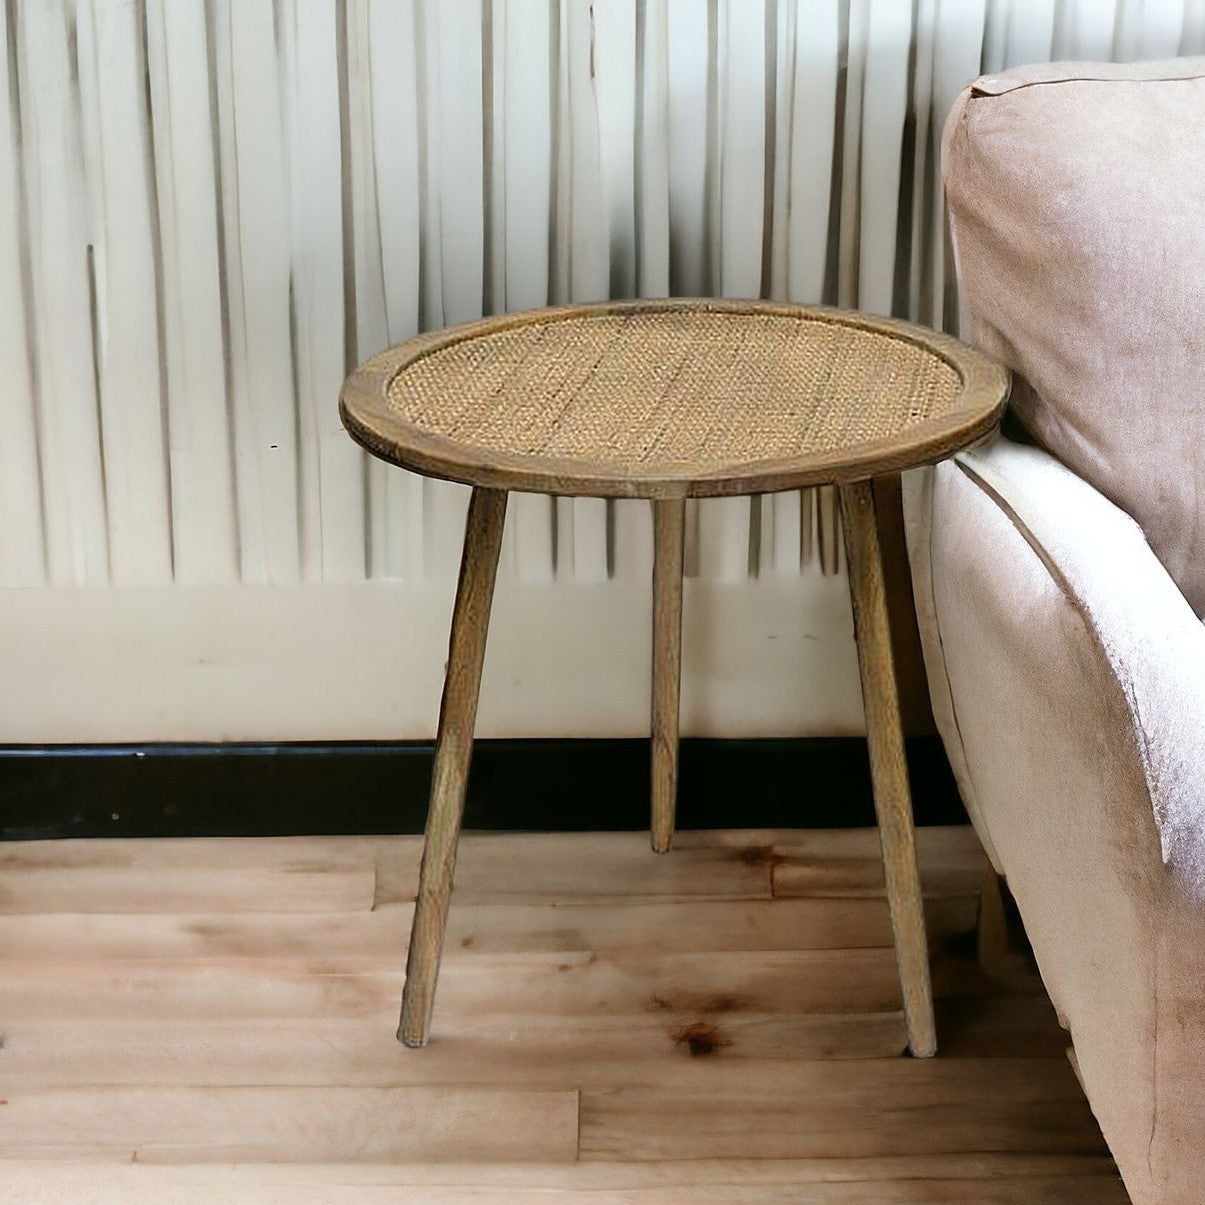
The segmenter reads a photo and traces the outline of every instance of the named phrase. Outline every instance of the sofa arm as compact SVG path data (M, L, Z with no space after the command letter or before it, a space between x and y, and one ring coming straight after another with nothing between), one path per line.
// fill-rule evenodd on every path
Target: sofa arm
M1090 1101L1136 1205L1195 1205L1205 1174L1205 1080L1199 1074L1205 1017L1200 1001L1205 965L1201 867L1205 858L1205 631L1130 519L1046 453L1000 439L907 478L905 499L910 557L934 712L977 828L1012 889L1051 997L1071 1034Z
M1088 636L1096 643L1127 711L1159 834L1163 859L1194 897L1205 893L1205 628L1154 555L1135 521L1044 451L1000 438L980 448L958 455L955 466L1005 513L1083 620Z

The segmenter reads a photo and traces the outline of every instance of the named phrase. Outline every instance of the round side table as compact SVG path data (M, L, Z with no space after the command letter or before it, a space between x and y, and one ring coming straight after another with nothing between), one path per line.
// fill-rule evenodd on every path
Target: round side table
M407 469L473 486L452 623L425 838L398 1036L409 1047L426 1045L450 898L492 598L508 491L651 499L654 512L651 830L653 849L664 853L672 841L677 775L684 506L687 498L761 493L827 484L839 486L876 808L908 1036L913 1055L931 1056L936 1044L926 939L871 478L947 457L992 430L1010 390L1007 370L954 339L907 323L840 310L751 301L667 300L555 308L506 315L424 335L387 350L350 374L340 396L340 414L349 433L375 456Z

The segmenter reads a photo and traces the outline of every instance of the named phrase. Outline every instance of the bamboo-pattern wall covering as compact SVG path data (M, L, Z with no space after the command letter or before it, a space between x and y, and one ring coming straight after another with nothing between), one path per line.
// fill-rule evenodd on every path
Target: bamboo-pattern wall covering
M619 296L709 293L828 301L942 324L950 317L934 143L951 100L967 78L1015 62L1068 57L1129 58L1198 53L1205 47L1204 0L350 0L6 0L0 63L6 110L0 138L0 644L10 697L0 705L0 741L428 735L432 727L465 494L367 462L338 426L335 397L347 366L419 330L506 309ZM726 732L856 732L861 716L832 499L824 494L704 503L691 515L683 730ZM645 722L650 517L643 505L517 497L511 509L482 710L482 732L639 733Z

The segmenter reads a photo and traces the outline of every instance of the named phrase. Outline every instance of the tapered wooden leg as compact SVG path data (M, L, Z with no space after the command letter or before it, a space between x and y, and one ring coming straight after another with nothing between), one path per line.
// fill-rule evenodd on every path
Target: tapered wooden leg
M427 1044L453 877L471 753L483 660L507 502L506 491L475 488L468 509L459 580L452 620L448 660L441 706L422 861L408 956L398 1039L410 1048Z
M916 1057L930 1057L937 1051L929 966L910 797L887 612L885 591L871 483L841 486L840 495L876 811L879 823L887 892L910 1047Z
M651 841L654 852L663 853L670 849L674 832L678 770L682 602L685 499L654 500L654 546L651 734L652 738L651 789Z

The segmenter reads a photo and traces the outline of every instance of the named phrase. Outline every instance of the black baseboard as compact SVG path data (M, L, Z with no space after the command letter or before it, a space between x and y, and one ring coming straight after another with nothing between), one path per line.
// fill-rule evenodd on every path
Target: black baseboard
M433 755L430 744L345 744L92 746L0 749L0 841L41 838L403 833L422 832ZM682 743L678 819L681 828L746 827L855 827L875 823L866 748L862 739L687 740ZM464 827L493 830L637 830L648 824L649 745L645 740L484 740L476 743ZM936 737L907 741L916 820L920 824L955 824L967 821L946 758Z

